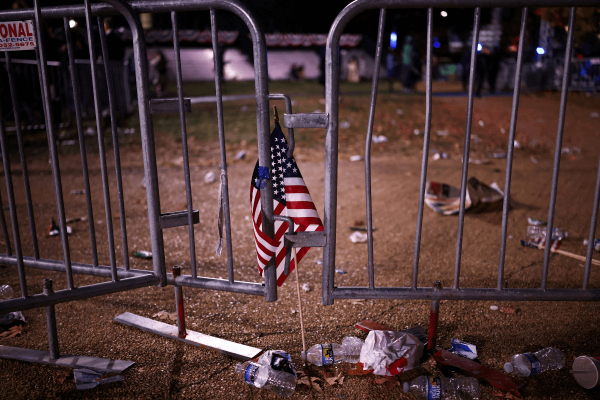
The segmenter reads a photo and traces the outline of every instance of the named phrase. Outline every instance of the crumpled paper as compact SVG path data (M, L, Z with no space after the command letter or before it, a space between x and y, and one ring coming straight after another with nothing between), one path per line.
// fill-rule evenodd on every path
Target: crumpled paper
M392 376L414 368L419 365L419 360L423 354L424 346L415 336L404 332L374 330L369 333L361 350L360 361L364 365L364 369L373 370L374 375Z

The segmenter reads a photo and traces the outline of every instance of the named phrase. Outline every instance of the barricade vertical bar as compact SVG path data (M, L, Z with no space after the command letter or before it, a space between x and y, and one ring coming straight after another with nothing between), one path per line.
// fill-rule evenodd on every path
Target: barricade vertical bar
M222 78L221 73L221 59L219 54L216 18L214 9L210 9L211 29L214 65L217 112L218 120L219 140L221 156L221 178L220 176L221 188L222 204L225 220L226 237L228 272L228 278L230 283L234 283L233 258L232 251L229 200L226 155L224 132L224 127L221 82Z
M81 101L79 79L74 61L74 53L71 32L68 22L68 18L63 18L69 61L69 66L71 74L71 82L72 86L77 129L81 158L87 208L93 266L98 268L98 259L96 238L95 231L95 224L92 205L86 149L84 136L83 133L81 107Z
M582 288L587 289L590 277L592 256L594 248L595 235L597 223L599 203L600 203L600 161L599 163L596 182L592 215L590 226L590 232L588 238L588 245L586 255L586 259L584 276Z
M370 106L365 147L365 178L366 200L367 227L368 243L368 266L369 288L374 289L374 271L373 248L373 234L372 211L371 174L371 145L375 111L377 92L379 81L379 73L381 62L381 58L383 35L385 24L386 8L380 8L378 32L375 59L371 92Z
M186 199L188 215L188 228L190 252L191 273L193 278L197 278L197 271L195 245L195 239L193 217L193 202L191 190L191 185L188 153L187 138L186 121L183 94L183 87L181 67L178 21L176 12L172 12L171 15L173 34L174 53L175 59L177 88L179 108L179 115L182 140L182 148L185 184L186 188Z
M10 242L10 238L7 227L4 214L4 210L0 208L0 223L2 227L4 242L5 242L6 252L8 256L12 256L12 251ZM1 191L0 192L0 204L4 204L2 202Z
M525 33L528 8L524 7L522 11L519 44L517 58L513 96L511 117L506 166L506 173L504 189L500 251L498 273L497 289L501 291L504 287L504 269L505 263L506 243L510 195L515 134L519 102L523 60L523 51L525 44Z
M10 167L9 153L7 147L4 122L4 117L0 114L0 142L5 179L6 180L7 192L14 243L17 260L18 273L22 297L25 298L28 296L28 291L24 267L19 228L13 188L12 175ZM9 243L8 236L5 238L7 244Z
M594 195L594 199L591 222L590 225L590 232L588 238L588 244L586 254L586 259L584 276L582 288L587 289L589 281L591 269L592 256L595 245L595 235L597 223L599 203L600 203L600 160L599 162L595 190Z
M117 127L117 117L116 104L117 98L115 92L109 58L103 21L103 17L97 17L100 37L101 47L107 86L108 92L109 107L115 164L115 169L117 184L118 199L122 241L124 266L127 271L129 268L129 260L127 234L126 224L123 187L121 169L119 141Z
M563 69L563 76L559 116L553 168L553 173L547 223L546 238L546 245L544 251L544 259L541 286L541 290L546 290L549 262L553 224L553 223L560 166L560 162L566 109L566 105L568 94L571 58L573 42L573 36L575 13L576 8L572 7L570 10L567 40L567 44L565 52L565 59Z
M429 7L427 17L427 43L426 86L426 100L425 125L421 172L420 186L415 243L413 264L412 289L416 290L418 282L418 273L420 254L421 235L422 231L423 214L425 190L427 173L429 148L431 126L432 110L432 63L433 35L432 31L433 27L433 9Z
M14 79L12 71L12 65L10 52L5 50L6 67L11 98L13 105L13 111L15 123L15 128L17 139L21 164L29 220L31 233L34 256L36 260L40 258L39 253L39 249L35 224L35 219L33 209L27 164L22 137L21 122Z
M46 129L51 160L53 178L60 232L61 241L66 271L68 288L72 289L74 288L70 255L69 246L67 235L60 169L58 156L56 146L52 113L47 75L47 68L43 44L43 36L41 26L41 12L37 0L34 0L35 24L37 39L38 59L38 66L40 73L41 79L40 83L43 103L46 116Z
M474 81L480 20L480 9L478 6L474 13L474 24L472 38L469 84L468 102L464 146L462 175L460 204L457 239L455 264L454 281L453 289L459 289L459 279L461 262L462 244L464 224L464 217L466 196L468 173L468 165L470 150L470 143L474 94Z
M46 307L46 317L48 336L49 341L50 359L56 360L60 357L59 346L57 331L55 311L55 305L50 305ZM51 279L44 279L43 284L43 293L47 296L51 296L54 294L53 287Z
M89 0L85 0L85 11L86 23L88 27L88 41L90 57L90 62L96 119L96 125L99 150L99 155L101 167L101 173L103 188L108 239L109 255L113 282L118 280L114 243L110 197L108 179L104 141L101 119L100 101L98 91L99 83L98 78L96 50L93 39L93 25L91 16L91 12Z

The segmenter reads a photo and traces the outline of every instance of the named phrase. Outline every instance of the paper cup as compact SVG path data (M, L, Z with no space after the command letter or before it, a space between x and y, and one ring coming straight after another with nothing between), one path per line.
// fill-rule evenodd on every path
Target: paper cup
M599 382L600 361L600 357L596 357L580 356L574 361L573 365L572 374L581 387L588 389L591 389L597 386Z

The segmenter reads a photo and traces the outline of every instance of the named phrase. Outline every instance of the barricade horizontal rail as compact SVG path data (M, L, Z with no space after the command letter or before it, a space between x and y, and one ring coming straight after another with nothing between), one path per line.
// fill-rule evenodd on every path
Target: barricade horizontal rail
M322 304L331 306L335 299L428 299L434 302L432 309L437 309L440 300L520 300L549 301L554 300L583 301L600 301L600 289L588 289L600 194L600 165L596 182L583 280L581 289L563 288L548 288L547 281L549 266L550 246L544 247L544 260L539 288L506 288L504 274L508 218L515 135L523 66L523 49L527 42L525 37L528 7L570 6L566 55L572 54L576 6L593 6L598 2L578 1L462 1L458 3L451 1L395 0L377 1L359 0L350 4L338 15L330 29L326 49L325 99L327 120L325 148L325 202L324 223L326 242L324 249L322 281ZM426 94L425 105L425 121L418 207L411 283L410 287L376 287L374 280L373 227L371 183L371 142L383 46L383 35L387 9L420 8L427 8L427 51L425 73ZM497 283L496 288L465 288L460 285L465 211L473 113L474 85L481 7L517 7L522 8L518 54L516 66L505 179ZM436 281L433 288L418 287L423 214L431 133L432 103L433 13L434 8L474 8L474 18L470 52L469 85L462 169L453 284L445 289ZM365 151L365 177L368 263L367 268L369 285L365 287L347 287L335 285L338 173L339 86L340 79L338 50L340 37L347 23L361 12L379 8L380 13ZM552 235L567 97L572 68L571 57L567 56L563 62L560 82L561 95L547 223L546 238Z

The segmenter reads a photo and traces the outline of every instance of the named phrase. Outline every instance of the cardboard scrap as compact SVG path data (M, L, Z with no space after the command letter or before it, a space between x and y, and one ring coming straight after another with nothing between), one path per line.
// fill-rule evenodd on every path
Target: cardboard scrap
M173 321L177 321L177 312L169 313L165 310L163 310L159 312L152 315L153 318L165 319L169 319Z

